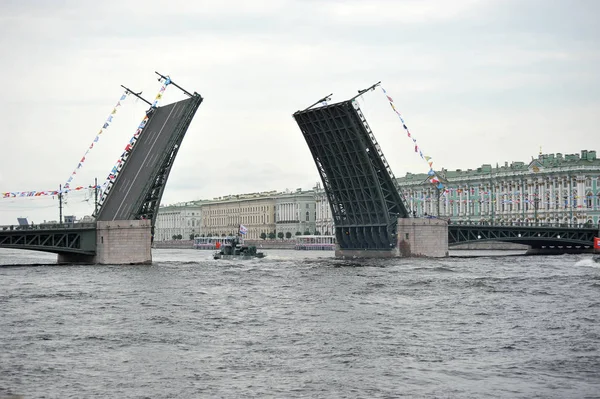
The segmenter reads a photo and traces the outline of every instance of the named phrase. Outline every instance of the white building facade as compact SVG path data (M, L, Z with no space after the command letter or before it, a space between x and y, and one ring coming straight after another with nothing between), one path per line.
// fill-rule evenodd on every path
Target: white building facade
M180 239L188 240L193 236L202 234L201 224L202 218L202 207L194 203L182 203L173 205L160 207L158 213L155 227L154 238L155 241L167 241L172 240L176 237L182 236Z
M269 235L269 233L275 233L275 198L278 196L276 191L256 193L233 195L216 198L210 201L207 201L202 204L203 213L202 223L202 231L205 236L229 236L238 234L240 225L242 225L248 229L247 233L244 238L254 240L260 239L262 234Z
M298 189L294 192L284 193L280 193L275 201L276 231L278 238L281 232L285 238L294 236L298 234L315 234L316 205L315 196L313 190L305 191Z
M315 219L315 227L316 231L323 235L335 235L335 232L332 214L330 205L328 201L327 194L318 182L313 190L315 199L316 214Z

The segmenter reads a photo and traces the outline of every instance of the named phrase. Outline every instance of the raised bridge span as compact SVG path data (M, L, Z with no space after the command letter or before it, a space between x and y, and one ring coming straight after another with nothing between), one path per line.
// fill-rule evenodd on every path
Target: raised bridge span
M389 250L397 246L397 224L399 218L408 218L410 214L394 175L356 100L357 96L348 100L329 105L321 105L323 99L304 110L293 114L311 152L330 204L335 228L335 234L339 247L344 250Z
M112 244L108 244L110 236L120 229L142 230L150 228L152 234L162 196L173 164L184 137L197 110L203 100L202 96L196 92L190 93L178 86L167 77L158 74L188 95L186 99L160 107L153 105L146 111L145 123L139 126L135 139L121 156L121 161L105 189L94 213L97 223L24 226L0 226L0 247L43 251L57 253L59 258L80 260L86 263L96 263L99 247L105 252L111 252L110 248L104 250L103 246L122 246L121 254L129 252L128 245L133 244L113 236ZM138 240L149 252L151 236L141 232ZM118 220L120 224L108 225ZM124 233L124 237L134 237L130 235ZM121 223L136 220L140 222ZM104 235L108 240L105 244Z
M105 191L95 215L97 220L103 221L146 219L151 220L154 227L160 202L174 160L187 130L195 113L202 101L202 97L195 92L190 98L171 104L151 110L151 115L136 143L127 157L114 182L110 183Z

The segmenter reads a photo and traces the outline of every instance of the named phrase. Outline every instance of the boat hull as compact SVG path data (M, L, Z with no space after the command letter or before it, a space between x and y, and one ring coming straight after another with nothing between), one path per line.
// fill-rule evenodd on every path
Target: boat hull
M243 260L258 259L263 258L266 256L264 254L250 255L228 255L218 253L214 255L214 259L235 260Z

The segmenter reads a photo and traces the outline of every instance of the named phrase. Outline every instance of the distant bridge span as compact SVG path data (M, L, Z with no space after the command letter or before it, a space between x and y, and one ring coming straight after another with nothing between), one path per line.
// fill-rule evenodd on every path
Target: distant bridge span
M521 226L454 224L449 224L448 229L448 246L453 246L467 243L491 241L498 241L522 244L530 246L533 250L548 249L562 249L558 252L592 252L594 239L600 234L596 227L540 226Z
M293 114L310 150L323 184L331 208L337 242L342 250L389 250L397 247L397 230L398 218L408 218L410 214L397 182L385 157L354 97L349 100L330 105L311 107Z

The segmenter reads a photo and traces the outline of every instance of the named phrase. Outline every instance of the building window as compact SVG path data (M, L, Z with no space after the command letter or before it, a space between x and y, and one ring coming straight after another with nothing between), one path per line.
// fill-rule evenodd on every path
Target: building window
M309 220L309 213L307 210L305 217L305 221L308 222Z

